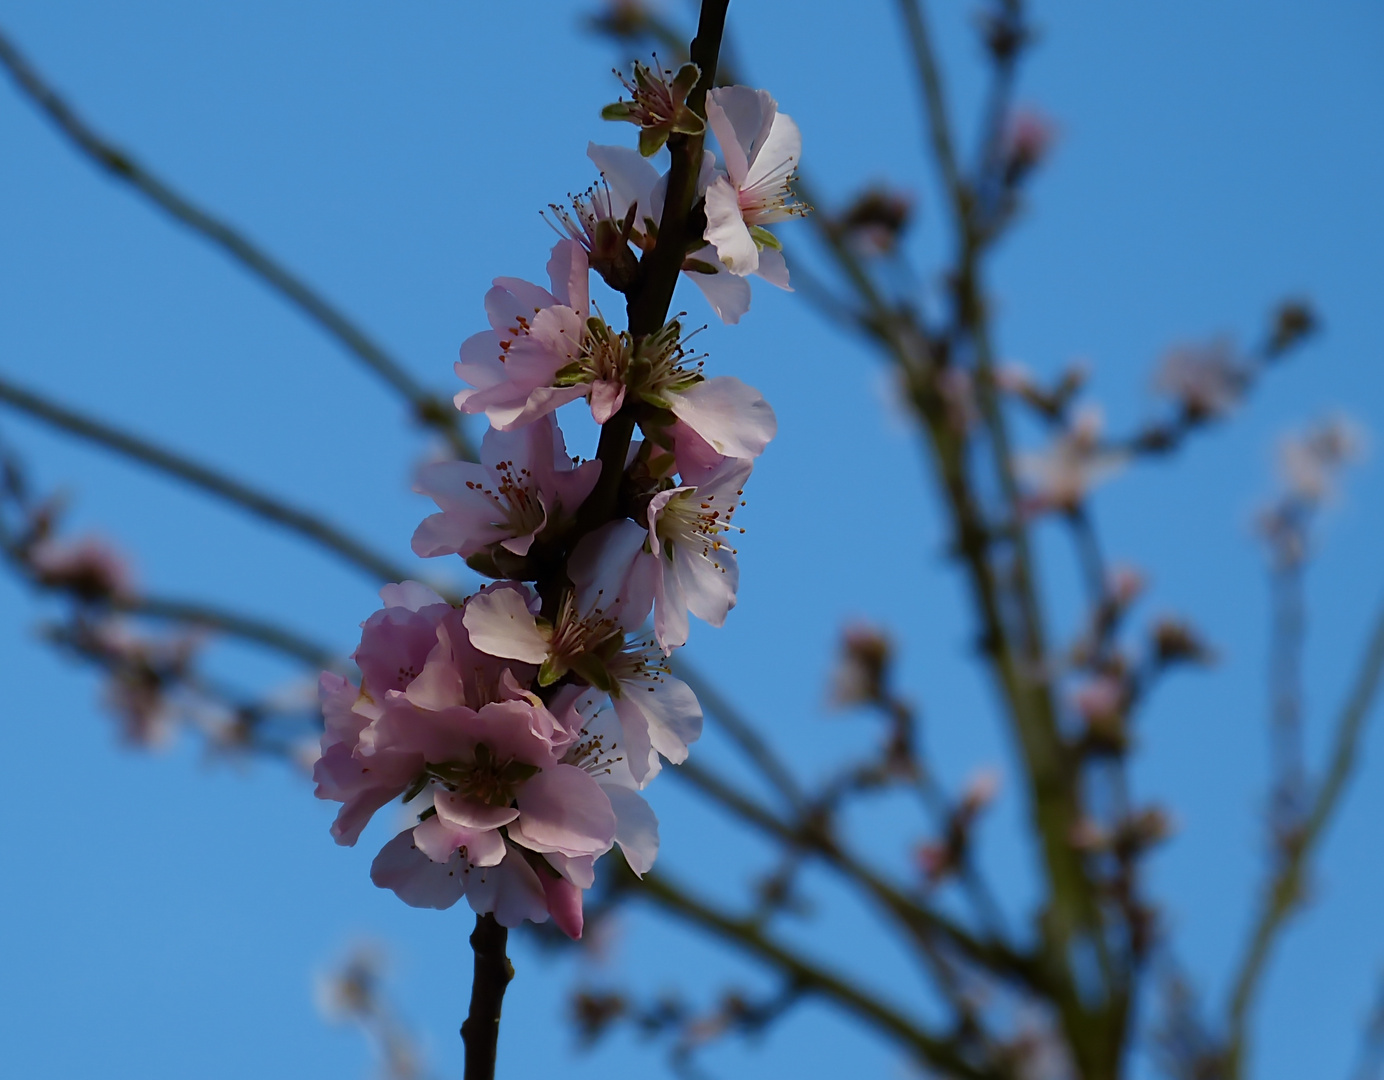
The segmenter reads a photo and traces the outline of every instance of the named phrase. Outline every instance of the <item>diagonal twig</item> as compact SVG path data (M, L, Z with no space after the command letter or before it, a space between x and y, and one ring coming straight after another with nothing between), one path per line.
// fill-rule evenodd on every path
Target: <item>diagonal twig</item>
M65 101L1 30L0 61L18 88L92 164L140 192L163 211L222 250L309 317L410 403L416 420L442 433L459 456L474 461L475 453L450 402L427 390L410 375L402 362L390 354L345 313L237 229L188 198L142 164L126 150L103 137Z
M409 576L406 571L331 523L251 487L216 470L129 433L55 403L0 377L0 401L52 426L112 450L227 501L267 521L312 540L374 578L385 581L399 581Z

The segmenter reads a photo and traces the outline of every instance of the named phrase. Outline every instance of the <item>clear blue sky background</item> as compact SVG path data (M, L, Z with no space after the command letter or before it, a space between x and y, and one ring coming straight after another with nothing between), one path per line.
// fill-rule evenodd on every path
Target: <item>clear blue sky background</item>
M1148 415L1148 372L1166 344L1226 332L1250 342L1275 299L1301 291L1321 306L1327 331L1265 386L1241 416L1169 463L1135 469L1101 493L1096 512L1113 557L1147 568L1154 588L1143 611L1189 614L1222 651L1218 669L1170 681L1144 718L1137 794L1169 804L1182 831L1151 867L1182 957L1213 1003L1222 999L1261 869L1267 594L1249 523L1267 493L1276 436L1338 406L1383 431L1384 13L1369 1L1038 5L1043 37L1022 88L1062 129L1056 157L1034 185L1030 213L995 262L1002 353L1048 372L1079 356L1095 364L1093 391L1118 429ZM483 325L481 295L497 273L539 278L552 237L537 210L591 180L585 142L629 136L595 116L614 95L609 47L578 32L575 2L180 2L3 4L3 24L100 127L272 248L403 355L420 379L450 391L457 343ZM154 756L120 750L95 703L98 683L33 641L39 610L10 580L0 580L0 670L7 765L0 793L0 1061L23 1077L366 1076L370 1067L356 1036L324 1027L311 1004L311 978L359 936L391 948L396 998L443 1076L460 1072L459 1022L469 988L468 913L414 912L367 881L379 829L354 851L335 848L325 832L332 812L284 768L206 762L191 739ZM0 86L0 366L9 376L153 434L342 521L401 558L425 505L405 483L424 446L376 381L262 287L79 160L6 85ZM883 620L902 641L903 684L926 708L934 752L946 776L1010 759L966 650L971 622L941 552L943 538L914 444L873 357L821 324L799 299L761 287L744 325L705 334L714 366L760 386L782 425L750 488L740 605L723 632L696 627L690 653L720 677L810 778L870 741L868 723L823 714L823 688L840 623L853 615ZM292 539L1 412L0 432L28 453L39 481L72 492L75 525L107 530L133 553L149 586L267 612L346 651L376 599L369 583ZM804 129L806 163L831 197L878 178L921 192L916 252L934 257L944 237L892 4L732 4L732 29L755 74ZM1257 1030L1260 1077L1345 1077L1384 961L1380 733L1375 730L1315 883L1316 903L1275 960ZM1384 473L1367 460L1326 522L1323 561L1311 569L1307 700L1315 753L1383 588ZM576 1059L563 1001L578 968L520 942L501 1046L505 1075L663 1075L662 1051L622 1035ZM713 1075L904 1075L894 1052L822 1007L806 1005L757 1043L718 1046L705 1059ZM597 978L651 992L680 985L704 1002L729 981L770 985L717 946L633 911ZM665 779L650 794L663 819L665 865L727 897L768 862ZM816 955L850 963L883 943L826 880L820 916L787 932ZM985 832L986 865L1019 914L1032 890L1012 782ZM980 83L965 5L934 3L958 113L973 117ZM900 803L861 813L861 844L898 867L921 828ZM214 656L218 671L266 687L291 673L254 653L226 648ZM1051 536L1049 601L1070 628L1075 584L1068 551ZM918 1001L907 961L883 951L867 967L887 995ZM705 760L726 757L710 735Z

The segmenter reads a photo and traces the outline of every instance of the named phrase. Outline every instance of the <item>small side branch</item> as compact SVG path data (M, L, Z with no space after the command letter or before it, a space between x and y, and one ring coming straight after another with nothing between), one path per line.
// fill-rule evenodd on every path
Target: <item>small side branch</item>
M208 212L144 166L128 152L100 135L65 101L9 39L0 30L0 65L8 71L18 90L44 114L73 147L104 172L136 189L164 212L218 247L309 317L375 373L411 405L416 420L444 434L459 457L475 461L475 454L450 404L417 383L403 365L342 312L282 264L226 222Z
M55 403L0 377L0 401L56 428L113 451L235 505L260 518L312 540L370 576L383 581L399 581L408 576L405 571L332 524L202 464L129 433Z
M1327 771L1312 801L1303 828L1265 888L1261 909L1233 986L1229 1007L1228 1056L1232 1078L1244 1075L1249 1012L1261 984L1274 945L1289 919L1303 903L1305 880L1309 862L1338 805L1356 761L1361 736L1384 673L1384 609L1380 610L1356 675L1352 691L1336 721L1333 747Z

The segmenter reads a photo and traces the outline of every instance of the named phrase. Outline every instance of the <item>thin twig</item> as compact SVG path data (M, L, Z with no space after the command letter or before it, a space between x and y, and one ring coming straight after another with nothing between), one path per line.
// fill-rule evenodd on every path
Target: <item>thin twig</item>
M664 909L726 940L773 967L802 988L803 992L825 998L895 1040L921 1061L951 1076L982 1080L995 1074L962 1058L954 1042L928 1033L916 1022L843 979L807 961L784 946L769 939L752 921L738 919L709 905L661 874L647 874L636 883L631 875L625 886Z
M752 724L706 676L680 656L676 662L676 673L693 691L703 708L713 716L723 730L795 811L805 806L805 796L789 770L769 745L754 728Z
M336 526L184 456L55 403L0 377L0 400L33 417L83 439L105 447L227 501L266 521L300 534L331 551L356 568L381 581L399 581L408 577L407 572Z
M1228 1043L1232 1077L1242 1075L1246 1056L1248 1016L1276 940L1291 917L1304 902L1308 862L1332 818L1356 761L1361 736L1384 671L1384 607L1380 609L1348 698L1337 719L1328 769L1313 799L1304 824L1264 889L1261 909L1234 982L1228 1009Z
M115 597L110 602L111 607L122 612L157 619L183 623L254 643L300 661L311 668L323 669L340 667L343 661L340 655L288 629L270 621L226 610L199 602L153 596L139 596L132 598Z
M70 107L5 34L0 30L0 65L7 69L18 88L92 164L142 193L164 212L220 248L314 321L411 404L415 419L444 434L459 457L474 461L475 453L450 402L420 386L402 364L326 298L231 225L202 208L145 167L127 151L104 138Z

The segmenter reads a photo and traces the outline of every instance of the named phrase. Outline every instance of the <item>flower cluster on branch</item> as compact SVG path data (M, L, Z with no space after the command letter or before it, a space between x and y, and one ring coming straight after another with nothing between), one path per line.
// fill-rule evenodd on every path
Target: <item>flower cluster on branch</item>
M343 803L331 832L340 844L354 844L374 813L400 797L417 821L386 844L373 864L372 879L413 906L447 908L461 899L506 927L551 919L573 939L583 932L582 892L594 884L594 862L617 845L636 875L652 866L658 849L657 820L640 793L666 761L681 763L702 730L702 710L692 690L673 675L668 658L689 639L690 615L720 627L735 604L739 578L735 521L754 462L777 432L774 412L759 392L732 375L707 375L704 357L690 353L680 318L655 310L660 266L693 279L725 322L736 322L749 307L748 274L789 287L781 243L765 226L801 212L789 188L801 148L798 130L768 93L737 85L713 90L691 62L675 74L637 64L629 101L605 109L604 116L640 126L639 149L590 145L601 182L554 212L560 235L547 264L548 288L514 277L497 277L483 302L490 327L464 341L455 373L468 385L455 396L456 409L488 419L478 462L443 461L422 468L415 487L439 506L415 531L412 549L423 558L456 554L494 582L456 606L417 581L385 586L354 655L360 682L326 671L319 686L326 726L315 774L318 796ZM602 430L595 458L569 457L557 410L581 399ZM592 270L628 300L630 326L612 327L592 298ZM648 159L667 146L671 166L662 176ZM721 162L702 145L708 128L720 144Z

